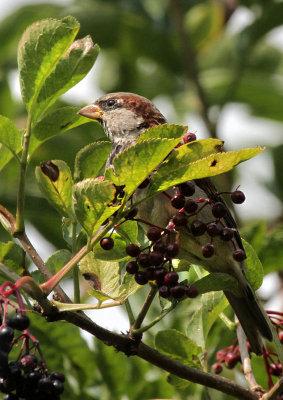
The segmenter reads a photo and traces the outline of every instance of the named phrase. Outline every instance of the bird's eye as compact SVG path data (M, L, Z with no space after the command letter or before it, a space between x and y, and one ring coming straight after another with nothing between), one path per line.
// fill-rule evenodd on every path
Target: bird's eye
M111 107L116 104L116 100L114 99L109 99L109 101L108 99L106 103L108 107Z

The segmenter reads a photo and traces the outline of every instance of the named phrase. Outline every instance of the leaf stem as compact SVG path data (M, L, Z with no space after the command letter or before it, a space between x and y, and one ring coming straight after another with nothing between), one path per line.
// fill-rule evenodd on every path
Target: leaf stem
M24 212L25 190L26 176L27 162L30 138L31 134L32 118L31 114L29 112L27 124L27 128L24 134L23 141L23 149L20 162L20 177L17 198L16 223L15 229L14 233L24 232L25 228L24 223Z
M139 335L144 332L146 331L156 324L161 320L170 312L175 308L177 304L172 304L170 308L163 312L157 317L148 324L145 326L138 329L132 330L132 335L135 336Z
M135 320L134 314L133 313L132 308L128 299L126 299L124 303L125 305L129 320L130 326L132 326L134 324Z
M73 272L73 276L74 294L74 302L76 303L80 303L80 295L79 276L79 270L78 265L75 265ZM74 256L77 250L77 245L76 230L76 226L77 226L76 222L72 222L72 256Z
M155 286L151 288L145 301L140 311L137 318L131 328L131 332L133 335L133 332L138 330L141 326L147 313L158 290L159 289Z
M236 323L232 321L222 312L219 315L219 316L222 321L226 326L229 330L234 331L236 327Z

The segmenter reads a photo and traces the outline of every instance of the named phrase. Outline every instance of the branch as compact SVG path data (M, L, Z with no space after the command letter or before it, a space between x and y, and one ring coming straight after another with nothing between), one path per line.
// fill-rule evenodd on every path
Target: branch
M270 391L262 396L261 400L270 400L275 399L276 396L282 394L283 384L283 377L281 377L278 381L270 390Z
M156 288L158 287L152 287L149 292L147 297L141 309L139 314L132 327L131 326L131 331L134 336L134 331L139 329L153 301L158 289Z

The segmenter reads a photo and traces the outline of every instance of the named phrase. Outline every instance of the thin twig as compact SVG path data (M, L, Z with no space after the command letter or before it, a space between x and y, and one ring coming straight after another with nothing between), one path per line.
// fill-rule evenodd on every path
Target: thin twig
M141 327L143 321L148 311L157 292L157 287L152 287L149 292L147 297L141 309L139 314L131 328L131 330L132 334Z
M281 377L272 388L272 389L268 390L270 391L266 393L262 396L261 400L270 400L275 399L275 398L278 394L282 394L283 388L283 377Z

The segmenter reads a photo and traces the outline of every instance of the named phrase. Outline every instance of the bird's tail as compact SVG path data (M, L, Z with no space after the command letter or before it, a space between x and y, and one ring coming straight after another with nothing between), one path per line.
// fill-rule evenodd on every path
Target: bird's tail
M274 340L268 320L268 318L257 299L255 294L249 285L245 285L245 296L239 297L228 291L224 292L228 300L235 312L251 346L252 351L258 355L262 355L262 344L261 335L270 341Z

